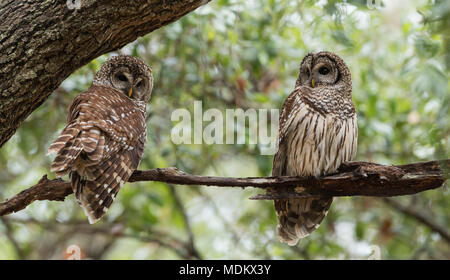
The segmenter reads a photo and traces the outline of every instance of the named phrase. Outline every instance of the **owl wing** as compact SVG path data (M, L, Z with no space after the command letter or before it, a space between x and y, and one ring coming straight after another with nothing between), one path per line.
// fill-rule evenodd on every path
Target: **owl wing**
M130 177L137 168L142 157L145 143L145 136L142 136L135 148L131 150L120 149L105 160L101 164L89 167L90 171L94 176L90 179L81 179L79 172L71 172L71 178L72 184L77 199L89 219L89 223L95 223L107 212L122 186L128 181Z
M309 106L302 100L301 95L305 93L310 93L309 89L305 87L296 87L292 93L288 96L283 104L281 111L279 122L279 132L277 142L278 149L274 157L273 164L272 172L272 176L281 176L286 175L286 167L288 158L287 156L289 144L287 140L288 135L296 126L291 125L294 119L293 116L299 112L306 112Z
M70 106L67 125L61 134L49 148L49 152L56 152L57 154L51 168L59 177L70 171L73 190L78 201L83 208L91 223L95 222L101 218L108 209L120 189L138 166L143 154L146 138L145 113L145 105L140 107L119 92L109 88L94 86L76 97Z

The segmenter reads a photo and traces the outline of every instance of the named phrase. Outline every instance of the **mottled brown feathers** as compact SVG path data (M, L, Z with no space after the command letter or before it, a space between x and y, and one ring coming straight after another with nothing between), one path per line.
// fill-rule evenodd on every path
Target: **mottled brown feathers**
M145 72L148 66L142 67L143 62L136 66L136 58L122 56L107 61L96 76L96 83L75 98L70 107L66 126L59 137L49 146L48 153L57 153L50 170L55 172L60 177L69 172L73 190L78 201L84 210L91 223L98 221L108 210L120 189L137 168L142 157L146 140L145 101L150 97L150 92L145 92L141 95L134 95L130 98L120 90L102 85L99 77L107 79L103 75L111 72L119 61L120 67L126 71L127 63L130 71L134 71L136 76L130 76L130 86L134 86L133 80L141 79L140 75L144 75L137 71L136 67L141 67L146 77L152 81L151 72Z
M328 51L315 54L308 54L301 63L300 72L294 91L288 96L281 110L278 143L278 150L274 157L272 175L277 176L319 176L335 172L342 162L349 161L355 156L357 143L357 132L356 113L351 98L351 75L343 60ZM277 229L280 240L290 245L295 245L299 239L305 237L318 228L327 213L333 198L318 198L282 199L273 201L277 212L279 224ZM318 71L323 67L327 67L329 71ZM326 72L330 75L321 75L320 72Z

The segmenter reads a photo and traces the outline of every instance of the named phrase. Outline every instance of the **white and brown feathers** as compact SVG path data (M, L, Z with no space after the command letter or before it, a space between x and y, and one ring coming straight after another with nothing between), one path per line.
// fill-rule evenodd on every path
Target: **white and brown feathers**
M98 221L107 211L115 198L119 190L137 168L142 157L146 140L146 125L145 121L146 103L150 97L153 81L150 68L137 58L126 56L118 56L107 61L97 73L92 86L74 99L70 107L66 126L58 137L51 145L48 150L48 154L55 152L57 154L51 167L51 171L55 171L58 178L69 172L72 186L78 202L83 208L91 223ZM122 84L119 78L128 80ZM139 91L136 87L141 82Z
M325 52L320 52L315 54L309 54L303 60L300 67L300 74L294 90L288 97L284 103L281 111L278 144L278 150L274 157L272 176L319 176L335 172L342 163L350 160L355 156L357 147L357 117L351 98L352 89L350 72L343 60L333 53ZM305 237L318 228L328 211L333 199L333 197L313 198L285 199L274 200L274 204L279 223L277 229L280 240L290 245L295 245L299 239Z

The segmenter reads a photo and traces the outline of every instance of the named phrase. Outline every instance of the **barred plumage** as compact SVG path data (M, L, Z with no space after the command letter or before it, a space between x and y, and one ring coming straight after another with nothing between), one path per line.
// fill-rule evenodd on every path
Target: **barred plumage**
M278 145L278 150L274 157L273 168L272 172L273 176L319 176L336 172L341 163L351 160L356 155L357 141L357 126L356 113L351 98L351 75L344 62L338 56L328 52L307 55L301 63L299 78L296 83L296 87L286 100L281 111ZM309 197L311 198L283 199L275 200L274 205L277 212L279 224L277 229L281 241L294 246L299 239L305 237L318 228L328 211L333 199L332 197Z
M96 75L92 86L74 99L70 107L66 126L59 137L49 146L48 153L57 153L51 168L59 178L69 172L72 188L79 203L83 208L91 223L98 221L108 210L120 189L137 168L142 157L146 140L146 103L150 97L153 81L150 68L137 58L126 56L118 56L110 59L104 64Z

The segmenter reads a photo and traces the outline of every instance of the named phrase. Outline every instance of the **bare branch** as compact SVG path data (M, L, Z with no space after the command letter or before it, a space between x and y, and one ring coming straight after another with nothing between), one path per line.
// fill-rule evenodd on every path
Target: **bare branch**
M425 216L422 212L416 209L409 207L403 205L397 201L391 198L383 198L384 202L389 205L393 208L406 215L411 217L430 228L433 231L439 233L444 240L450 243L450 233L443 227L438 224L429 217Z
M444 184L445 178L442 170L448 170L450 163L450 159L440 161L434 161L395 166L388 166L366 162L352 162L343 164L336 174L315 178L287 177L259 177L237 178L190 175L173 167L165 168L160 168L143 171L135 171L128 182L147 181L156 181L181 185L197 185L227 187L252 187L265 189L267 193L250 199L272 199L303 197L308 196L369 196L386 197L412 194L440 187ZM34 186L23 191L0 204L0 217L23 209L36 200L56 200L61 201L72 192L70 184L59 179L49 180L46 175Z
M187 259L199 259L200 256L192 255L190 245L188 242L184 242L172 236L167 232L160 231L150 227L146 227L142 229L140 234L125 232L124 229L124 225L119 222L106 222L101 225L92 226L82 221L71 221L62 223L60 222L56 223L36 220L32 218L24 220L11 218L7 220L2 216L2 221L11 222L21 224L37 224L42 226L47 230L53 231L59 233L65 233L64 236L67 240L69 236L76 234L86 234L91 236L97 234L108 236L114 239L119 238L126 238L135 239L147 243L152 243L170 250L177 254L180 258ZM62 227L67 227L66 230L62 230ZM94 257L94 259L99 259L101 258ZM88 257L93 257L92 255Z
M194 235L191 227L191 223L189 217L180 197L177 192L174 186L170 184L169 187L171 193L174 199L176 207L177 207L181 214L183 218L185 225L186 230L189 238L187 246L188 252L190 254L198 259L202 259L199 252L196 247L195 244Z
M25 259L25 255L20 245L15 238L13 233L13 229L9 222L6 218L2 217L0 219L4 225L5 226L5 230L6 236L9 240L13 246L20 260L24 260Z

